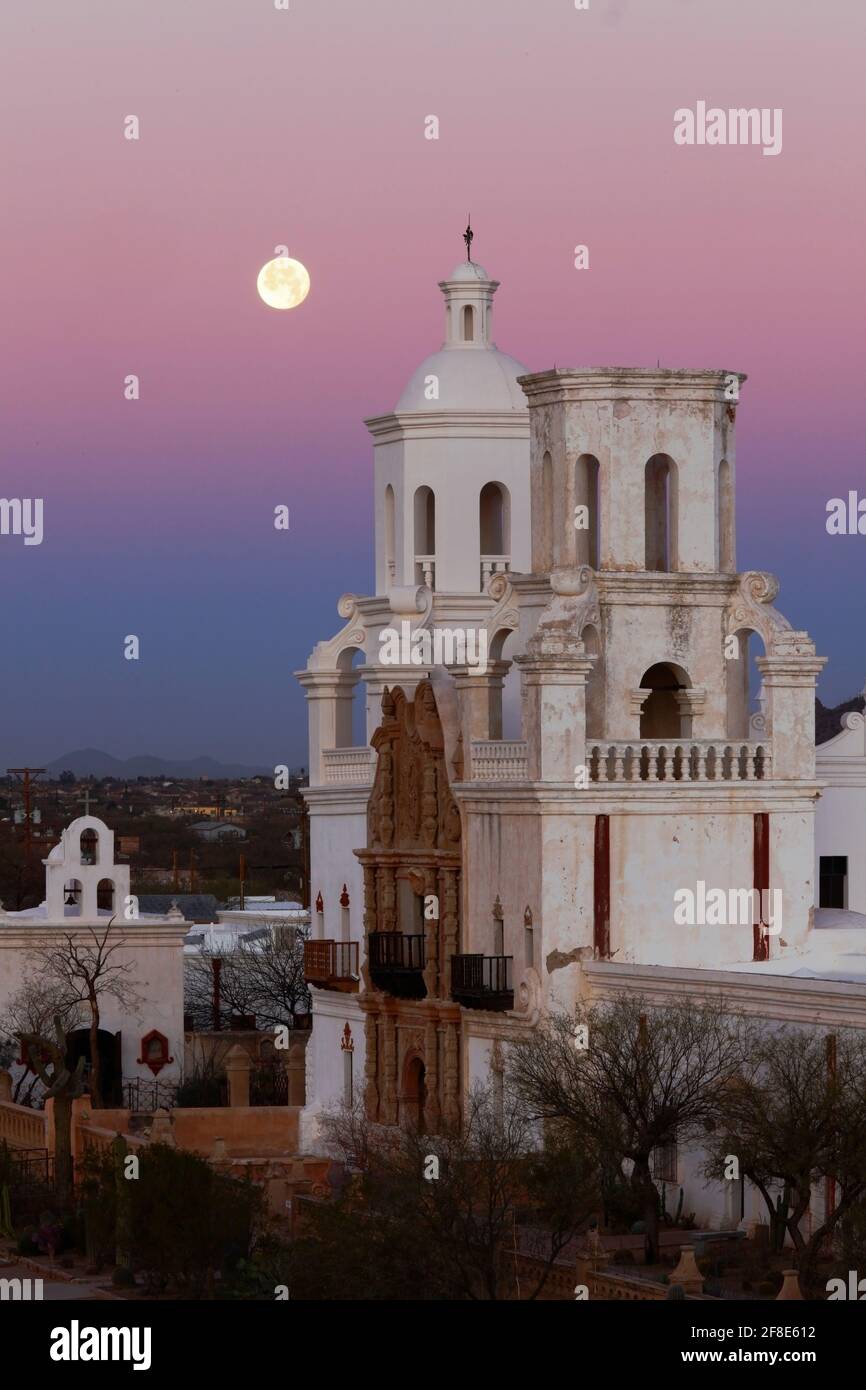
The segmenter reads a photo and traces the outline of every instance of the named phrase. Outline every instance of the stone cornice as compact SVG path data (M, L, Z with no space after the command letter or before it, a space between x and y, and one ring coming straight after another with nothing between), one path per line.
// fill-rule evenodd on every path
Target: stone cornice
M91 925L70 919L63 923L51 923L35 920L26 925L0 917L0 948L36 949L43 943L59 937L81 938L83 943L92 943L92 932L97 931L101 935L105 927L105 921ZM108 942L121 948L138 949L142 947L182 948L185 937L197 924L185 921L178 923L148 922L140 920L130 923L122 929L112 929Z
M367 785L322 785L301 788L301 793L309 809L311 817L318 814L365 814L372 787L371 783Z
M398 442L410 436L433 438L499 437L529 440L529 411L470 411L441 409L392 413L367 419L364 423L377 444Z
M688 599L691 605L719 606L728 602L738 589L739 575L733 574L690 572L637 572L604 569L594 572L600 601L633 605L678 602Z
M812 781L786 782L773 780L766 782L673 783L631 784L590 783L586 789L577 789L570 783L492 783L454 782L450 790L463 809L470 813L489 814L505 808L509 814L589 815L694 814L740 814L766 811L797 814L812 809L812 804L820 794L823 784Z
M595 961L586 961L581 965L585 980L594 998L611 998L622 992L645 994L653 1002L662 1004L678 997L724 998L735 1013L785 1021L842 1026L866 1027L866 984L822 980L750 970L706 970ZM802 963L802 956L790 955L791 970Z
M725 398L725 386L730 377L736 377L741 385L747 378L744 374L722 370L701 370L610 367L552 369L519 377L517 381L534 406L564 401L591 401L624 399L649 401L657 405L667 402L695 403L703 402L725 406L733 404Z

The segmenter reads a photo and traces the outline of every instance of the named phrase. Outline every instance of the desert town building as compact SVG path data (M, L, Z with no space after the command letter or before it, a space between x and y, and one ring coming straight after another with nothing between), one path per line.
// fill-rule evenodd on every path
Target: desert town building
M39 966L36 954L42 947L64 951L68 944L86 954L109 931L110 967L121 966L126 987L122 998L108 991L100 995L100 1048L104 1093L109 1102L119 1104L123 1082L139 1078L173 1083L181 1079L184 1051L183 951L189 925L176 906L159 915L140 912L138 902L130 893L129 866L115 860L114 832L97 817L83 815L68 825L45 861L45 900L40 906L15 912L0 911L0 1012ZM89 1017L85 1007L80 1028L69 1037L70 1056L89 1055Z

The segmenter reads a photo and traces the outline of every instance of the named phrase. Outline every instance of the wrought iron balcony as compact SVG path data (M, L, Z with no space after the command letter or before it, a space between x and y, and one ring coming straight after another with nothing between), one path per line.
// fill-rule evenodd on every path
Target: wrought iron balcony
M469 1008L478 1008L493 1011L506 1011L513 1008L512 966L513 958L509 956L485 956L481 954L456 954L451 959L451 995L455 1001Z
M370 977L375 987L398 997L409 998L422 998L426 996L426 988L423 978L425 958L425 939L423 934L409 935L398 932L371 932L368 939Z
M346 992L357 991L359 982L359 942L325 940L308 940L304 942L304 975L307 982L322 988Z

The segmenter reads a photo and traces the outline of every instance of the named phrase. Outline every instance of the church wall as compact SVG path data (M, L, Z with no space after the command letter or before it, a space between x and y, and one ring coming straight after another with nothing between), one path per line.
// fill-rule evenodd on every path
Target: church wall
M579 986L579 952L591 951L593 943L595 815L558 815L548 814L542 817L543 837L543 864L540 939L536 953L537 967L541 976L545 1008L570 1009L574 1007Z
M783 908L784 917L781 935L790 949L804 945L813 925L814 907L818 891L814 863L815 812L813 799L808 800L802 812L774 812L770 818L770 851L771 883L777 882L784 887Z
M350 926L349 940L360 941L363 936L363 873L353 851L366 843L366 799L368 788L356 798L345 797L338 805L333 802L318 804L310 800L310 847L311 935L338 940L346 939L339 899L345 882L350 900L349 916ZM324 904L324 932L319 932L315 901L321 891Z
M345 1096L345 1069L343 1043L345 1024L349 1024L354 1047L352 1057L353 1094L355 1101L363 1097L365 1053L365 1035L364 1022L357 995L334 993L313 988L313 1025L306 1051L306 1093L308 1104L301 1116L300 1146L302 1151L310 1151L317 1143L322 1113L342 1106Z
M153 1029L167 1036L171 1061L158 1072L159 1080L176 1081L181 1077L184 1055L183 942L188 926L159 926L143 923L130 930L125 940L140 932L141 944L137 946L122 946L111 961L130 964L129 983L141 997L141 1003L124 1008L109 996L103 995L100 1000L100 1028L113 1034L120 1030L123 1079L153 1079L153 1074L147 1066L138 1062L142 1037ZM49 939L49 928L42 932L35 925L25 927L0 926L0 1017L8 1002L32 971L30 952L35 942ZM68 921L52 930L59 936L73 932L72 924ZM89 1010L82 1009L82 1027L89 1026ZM96 925L104 931L106 923L103 919ZM86 933L85 944L91 940Z
M493 905L497 893L503 909L503 935L506 953L514 956L514 978L516 983L524 964L524 912L528 905L536 921L540 918L542 897L541 874L541 828L537 816L491 812L486 814L463 811L464 838L467 843L463 881L464 898L462 951L494 954L494 928Z
M610 817L611 887L611 955L616 961L691 966L715 966L753 959L753 930L751 922L737 925L678 925L675 921L676 891L686 889L696 892L699 879L709 888L751 888L753 884L753 818L751 813L661 814Z
M818 905L818 884L821 856L847 856L847 908L866 915L866 760L864 760L863 786L825 786L817 807L814 879L815 888L814 901ZM829 774L819 767L819 775L822 779Z

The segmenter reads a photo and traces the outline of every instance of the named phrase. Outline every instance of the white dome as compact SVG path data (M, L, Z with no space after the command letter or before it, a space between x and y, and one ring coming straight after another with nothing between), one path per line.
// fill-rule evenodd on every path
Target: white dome
M476 262L462 261L455 268L449 277L449 281L484 281L489 283L491 278L485 269Z
M517 381L518 376L526 374L527 368L508 355L490 347L464 350L457 348L444 348L425 359L414 372L395 407L396 411L495 411L528 410L527 400ZM426 380L432 374L438 378L438 399L427 399Z

